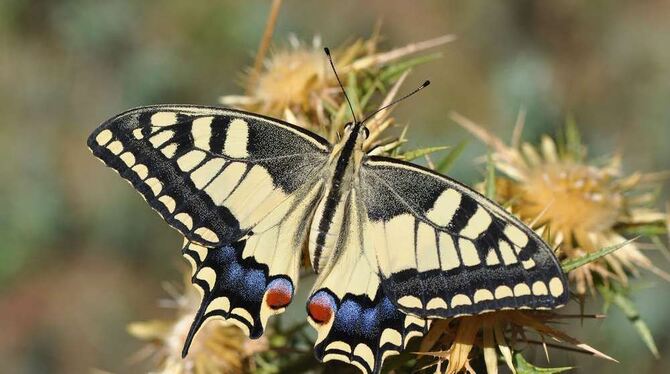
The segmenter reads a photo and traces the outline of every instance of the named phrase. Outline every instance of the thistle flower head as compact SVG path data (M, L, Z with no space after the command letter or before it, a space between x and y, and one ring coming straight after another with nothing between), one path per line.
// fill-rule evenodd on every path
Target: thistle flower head
M277 49L265 63L264 69L251 89L250 95L258 104L258 110L269 115L282 116L285 109L302 112L306 111L317 93L322 93L332 82L328 64L324 58L323 51L319 38L315 38L311 47L299 42L295 39L289 48Z
M462 372L476 373L469 363L476 348L482 352L488 374L498 374L498 357L502 356L506 366L514 373L516 372L515 358L521 345L542 345L546 349L548 345L561 348L568 344L573 349L602 358L615 361L610 357L550 326L559 320L572 317L545 311L525 311L512 310L487 313L481 315L461 317L448 320L435 321L430 330L421 343L421 354L436 357L437 372L443 372L450 374Z
M229 95L219 98L222 104L286 120L291 123L301 126L318 133L332 142L337 140L337 135L347 121L348 109L344 96L326 58L320 38L315 37L310 45L292 37L287 47L277 47L264 62L260 71L250 71L245 78L246 95ZM357 112L357 116L361 117L364 112L372 109L369 100L374 92L387 90L414 64L425 61L425 57L413 62L404 61L404 66L398 67L394 63L408 56L454 40L453 36L448 35L383 52L378 52L379 37L375 33L372 37L345 44L332 51L334 62ZM375 74L376 79L370 80L370 70L383 70L386 74ZM373 122L381 123L384 113L380 113Z
M199 331L198 338L194 340L190 348L189 355L183 358L181 352L195 312L199 303L198 295L191 286L187 284L185 293L181 294L173 292L173 298L164 302L175 309L176 315L174 320L155 320L131 323L128 327L129 333L137 338L149 342L143 351L138 352L138 358L151 357L156 363L156 373L191 374L222 373L238 373L248 371L253 364L251 357L254 353L261 352L267 349L267 340L263 338L256 340L251 340L236 326L221 320L208 321Z
M597 251L601 248L614 246L627 241L623 235L627 228L648 224L663 224L667 218L666 214L644 207L655 198L652 194L644 193L645 182L650 180L649 176L639 173L628 176L622 176L619 157L612 157L600 163L586 161L586 152L573 125L566 128L565 144L558 144L548 136L544 136L538 147L525 143L509 146L479 126L459 115L453 115L454 120L493 148L492 160L496 168L505 175L496 179L496 199L506 204L524 221L542 229L545 237L552 245L560 249L559 256L566 259L575 259ZM625 285L628 281L628 273L636 274L639 268L643 268L669 279L668 275L657 268L640 250L639 244L628 243L620 249L596 261L577 268L569 274L576 287L576 292L581 296L589 289L594 292L594 275L605 281L615 280Z

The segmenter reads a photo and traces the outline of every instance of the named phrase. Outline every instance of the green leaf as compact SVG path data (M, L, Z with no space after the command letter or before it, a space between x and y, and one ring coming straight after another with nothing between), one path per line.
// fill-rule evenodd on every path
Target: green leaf
M380 72L379 79L383 82L388 82L398 78L399 76L407 70L415 66L435 60L441 57L443 55L440 53L433 53L431 54L422 55L411 59L406 60L390 65Z
M425 155L444 150L450 148L446 146L438 146L434 147L429 147L412 150L406 151L399 156L406 161L410 161L416 159Z
M371 99L374 94L379 88L380 91L383 85L379 80L375 80L370 87L369 86L366 92L365 90L362 96L361 95L360 104L363 112L367 114L367 113L376 109L376 107L372 107L368 108Z
M575 121L574 117L570 116L566 119L565 135L566 145L568 154L575 158L575 159L579 161L583 160L585 155L583 144L582 146L581 136Z
M615 228L616 231L625 235L651 236L660 235L665 235L667 232L667 227L664 222L656 222L658 223L636 224L617 225Z
M561 157L577 161L583 161L586 157L586 149L583 144L579 130L573 116L567 116L564 127L563 127L557 131L556 142L558 149L558 151Z
M361 111L362 108L360 103L359 98L357 87L358 87L357 76L353 72L348 75L347 88L347 95L351 101L352 108L356 115L357 116L362 118L363 115Z
M552 374L564 372L573 369L573 367L542 368L533 365L526 361L520 352L515 352L513 359L514 359L514 364L517 374Z
M661 236L651 236L650 239L653 244L657 247L666 258L666 259L670 260L670 251L666 245L665 245L660 237Z
M466 139L457 144L454 148L450 150L448 154L436 165L436 170L442 173L447 173L451 168L456 160L461 155L465 148L468 143Z
M636 237L621 243L611 246L602 248L595 252L590 253L580 258L567 260L562 263L561 266L564 272L567 273L575 269L588 263L594 262L598 259L611 253L629 244L638 238Z
M636 330L642 340L655 358L660 358L660 356L656 345L654 339L648 326L644 320L642 320L636 307L632 300L627 297L625 293L625 289L613 287L608 287L602 284L598 286L598 290L609 303L618 307L624 314Z
M487 155L487 165L485 185L485 196L492 200L495 200L496 195L495 172L495 166L493 162L491 153L489 152Z

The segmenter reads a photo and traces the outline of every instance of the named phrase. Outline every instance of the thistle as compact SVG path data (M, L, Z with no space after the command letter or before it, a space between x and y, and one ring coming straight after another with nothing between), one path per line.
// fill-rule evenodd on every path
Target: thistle
M470 361L482 358L488 374L498 374L499 357L514 374L519 368L519 362L525 362L517 346L522 344L543 346L548 360L549 354L546 347L567 348L566 344L574 346L577 351L613 361L617 361L582 342L549 325L573 317L545 311L516 311L498 311L475 316L460 317L449 320L436 321L421 343L420 354L437 358L430 366L436 366L436 372L457 373L464 371L471 373L475 373ZM560 372L571 368L552 368L553 372ZM537 336L537 340L530 338L531 334Z
M654 208L655 196L653 190L665 174L637 172L626 176L621 171L621 156L602 158L597 162L587 160L587 148L582 144L574 122L568 122L559 142L545 135L538 147L519 141L524 117L522 112L514 132L515 136L509 146L479 125L457 114L452 114L452 119L494 150L491 156L492 165L502 174L495 178L495 200L507 206L523 220L538 230L558 251L559 258L568 263L587 257L592 257L606 248L618 249L593 261L587 261L569 272L569 278L573 284L576 295L582 300L589 294L600 293L608 303L615 303L626 312L653 353L657 355L655 346L647 328L637 317L637 313L627 295L630 291L629 277L638 275L640 269L649 271L666 280L670 280L670 275L656 266L641 250L644 245L628 240L626 236L640 236L649 238L652 246L662 246L656 235L665 232L668 215Z
M346 121L347 110L342 93L324 55L320 37L314 37L311 44L305 43L293 36L289 40L288 46L275 49L258 72L249 71L243 80L246 84L252 82L246 95L227 95L220 98L221 104L282 119L317 133L332 142L336 141ZM334 49L332 53L351 97L358 115L373 107L370 101L375 93L391 90L390 98L396 94L399 84L392 88L393 83L404 80L403 74L415 65L437 57L436 55L427 55L411 58L414 54L452 41L455 37L447 35L387 51L380 52L378 44L379 38L376 33L371 37L346 44ZM370 145L377 140L381 132L392 125L386 120L387 111L379 114L369 126L371 131Z
M251 340L236 326L225 321L215 321L207 325L200 331L198 340L192 346L190 355L182 359L181 350L195 312L199 304L199 296L186 278L182 291L171 285L165 286L171 295L170 299L163 300L162 305L174 311L174 319L162 320L154 320L131 323L128 327L128 332L137 338L148 342L144 349L138 353L136 359L149 358L153 360L155 372L181 374L231 373L250 372L255 367L254 354L268 350L268 341L264 338L256 340Z

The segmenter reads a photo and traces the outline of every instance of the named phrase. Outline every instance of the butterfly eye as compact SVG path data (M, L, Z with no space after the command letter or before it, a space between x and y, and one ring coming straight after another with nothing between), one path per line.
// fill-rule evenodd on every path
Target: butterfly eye
M349 131L351 128L352 124L353 123L349 122L344 125L344 129L345 131Z
M365 140L366 139L369 137L370 133L368 128L366 127L363 128Z

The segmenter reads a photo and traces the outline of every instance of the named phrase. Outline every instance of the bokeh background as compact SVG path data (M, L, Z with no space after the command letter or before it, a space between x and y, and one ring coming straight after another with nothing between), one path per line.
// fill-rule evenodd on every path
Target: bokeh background
M131 360L142 344L125 332L127 322L171 315L157 303L167 295L161 286L162 281L181 282L180 240L125 182L93 158L85 147L85 138L103 120L130 107L158 103L215 104L219 95L240 93L241 70L252 63L269 9L269 1L185 1L2 0L0 10L0 373L81 373L96 369L114 372L144 372L147 368ZM622 151L625 171L670 170L670 1L537 1L493 2L481 0L457 1L286 1L281 9L274 40L285 44L290 32L307 41L320 34L324 44L333 46L371 34L377 21L382 20L383 47L389 48L449 33L457 34L458 40L441 48L442 58L414 69L407 86L430 78L432 87L396 108L395 118L411 125L410 139L418 145L452 145L470 137L447 118L450 110L458 111L507 139L520 106L528 110L525 138L536 141L543 132L553 134L570 115L576 120L593 157ZM590 357L557 353L552 364L577 365L577 372L656 373L670 369L670 286L646 274L639 281L635 299L657 340L662 358L655 361L620 312L613 312L607 320L571 324L570 333L621 361L619 365ZM481 180L482 166L473 159L486 151L474 139L450 174L469 183ZM665 270L670 267L657 253L648 254ZM600 312L601 305L589 302L586 312ZM546 365L540 354L534 362Z

